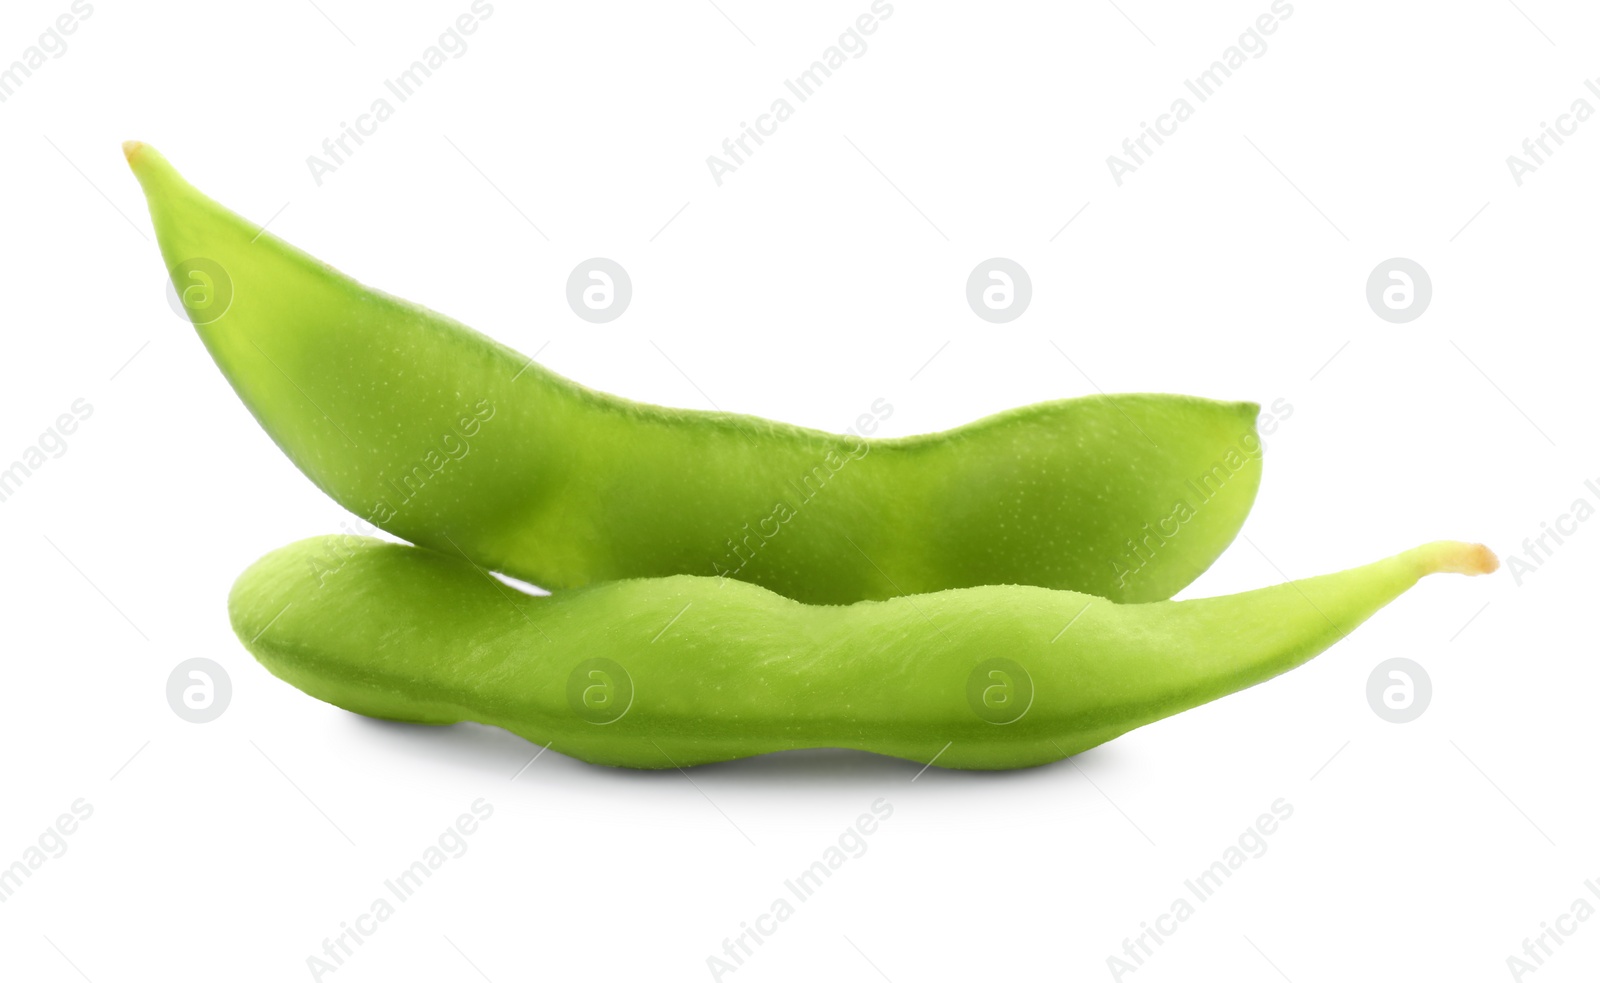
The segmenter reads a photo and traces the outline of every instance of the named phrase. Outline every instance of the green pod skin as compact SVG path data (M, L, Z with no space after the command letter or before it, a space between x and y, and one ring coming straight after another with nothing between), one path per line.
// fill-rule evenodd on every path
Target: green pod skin
M744 582L683 576L614 582L538 598L515 592L459 557L352 536L310 539L270 553L241 575L229 597L232 628L266 669L314 697L366 716L433 724L478 720L591 763L638 768L687 766L799 748L846 747L959 769L1006 769L1038 765L1070 756L1141 726L1264 681L1314 657L1430 572L1486 573L1498 564L1486 547L1439 541L1360 568L1224 597L1123 606L1079 593L1020 586L986 586L842 606L807 606Z
M1163 395L1100 396L1029 405L941 433L892 440L841 436L746 416L646 406L583 388L455 321L361 285L220 206L193 188L151 147L130 143L124 150L147 195L160 248L203 343L245 405L296 466L340 505L397 536L555 590L626 578L684 574L733 577L809 603L844 603L989 583L1014 583L1083 591L1129 603L1170 597L1204 571L1234 538L1255 498L1261 466L1255 404Z

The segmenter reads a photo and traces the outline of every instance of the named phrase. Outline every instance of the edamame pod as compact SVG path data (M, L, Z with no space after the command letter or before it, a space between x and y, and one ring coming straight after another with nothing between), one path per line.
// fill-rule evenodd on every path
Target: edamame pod
M233 629L268 670L320 700L369 716L436 724L473 719L590 762L640 768L684 766L798 748L845 747L962 769L1015 769L1065 758L1148 723L1256 684L1311 659L1430 572L1491 572L1498 562L1486 547L1440 541L1355 569L1224 597L1124 606L1079 593L1020 586L987 586L843 606L808 606L745 583L684 576L616 582L540 597L516 593L459 557L357 537L322 537L285 547L258 561L239 578L229 598Z
M811 603L842 603L988 583L1017 583L1079 590L1126 602L1169 598L1207 568L1235 536L1254 500L1261 473L1255 404L1158 395L1101 396L1026 406L943 433L890 440L835 435L745 416L647 406L588 390L449 318L361 286L194 190L153 148L130 142L124 151L148 198L157 239L186 309L214 360L251 413L299 469L342 506L395 535L556 590L622 578L685 574L732 577ZM874 416L893 411L879 399Z

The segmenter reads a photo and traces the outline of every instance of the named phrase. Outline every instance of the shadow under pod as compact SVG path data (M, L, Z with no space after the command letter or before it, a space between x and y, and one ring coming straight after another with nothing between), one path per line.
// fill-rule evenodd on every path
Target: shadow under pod
M946 769L855 749L827 748L789 750L679 769L634 769L590 764L563 754L557 745L547 750L501 728L469 722L440 726L390 721L349 714L359 727L403 749L410 759L443 763L475 775L520 781L538 773L558 771L568 780L639 784L667 780L682 782L684 773L701 785L782 788L814 786L881 788L914 783L923 787L1051 781L1077 777L1074 762L1085 766L1116 754L1107 744L1084 752L1073 758L1029 768L1000 771Z

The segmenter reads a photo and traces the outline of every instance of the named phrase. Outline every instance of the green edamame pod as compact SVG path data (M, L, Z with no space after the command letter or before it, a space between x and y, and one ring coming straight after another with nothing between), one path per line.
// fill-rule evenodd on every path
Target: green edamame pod
M1224 597L1123 606L1083 594L1018 586L987 586L843 606L809 606L740 582L686 576L614 582L538 598L511 591L460 557L357 537L323 537L285 547L258 561L239 578L229 598L233 629L268 670L319 699L370 716L439 724L475 719L593 763L645 768L705 763L788 749L843 746L966 770L1025 767L1064 758L1148 723L1264 681L1314 657L1430 572L1487 573L1498 563L1486 547L1440 541L1355 569Z
M303 473L341 505L392 534L556 590L622 578L683 574L729 576L811 603L841 603L988 583L1013 583L1079 590L1125 602L1169 598L1207 568L1235 536L1255 498L1261 467L1255 404L1158 395L1101 396L1026 406L940 434L885 440L835 435L745 416L650 407L585 389L455 321L362 286L235 215L193 188L151 147L129 143L127 157L148 197L156 234L176 287L210 354L255 418Z

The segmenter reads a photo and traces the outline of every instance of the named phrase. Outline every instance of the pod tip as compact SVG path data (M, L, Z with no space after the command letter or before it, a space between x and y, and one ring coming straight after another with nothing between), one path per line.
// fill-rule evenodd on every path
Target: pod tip
M122 147L125 157L130 164L132 164L136 155L144 146L143 142L132 140L123 142Z
M1497 555L1485 545L1451 541L1439 541L1419 548L1427 572L1457 573L1472 576L1493 573L1500 565Z

